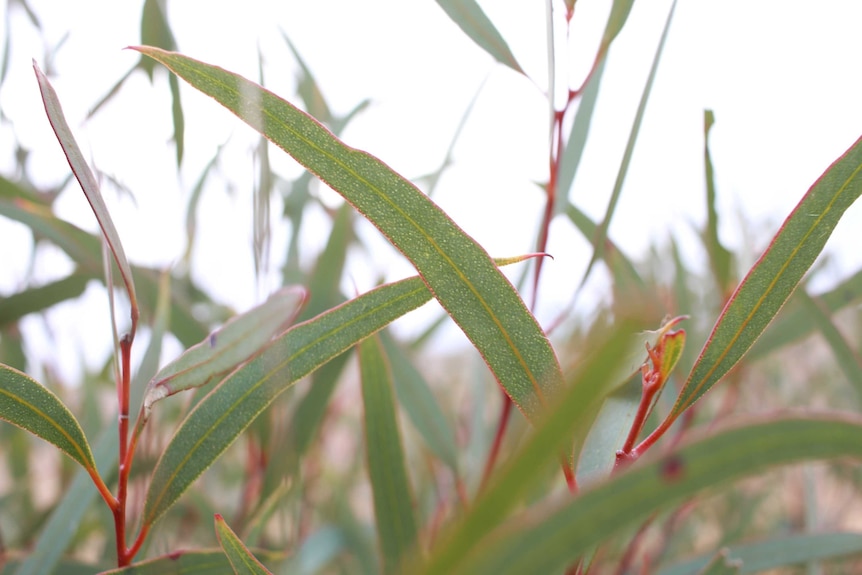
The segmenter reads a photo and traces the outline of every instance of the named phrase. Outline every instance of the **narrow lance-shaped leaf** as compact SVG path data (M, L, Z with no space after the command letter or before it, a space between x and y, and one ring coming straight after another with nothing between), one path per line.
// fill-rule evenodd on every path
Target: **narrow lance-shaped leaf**
M598 347L588 354L563 392L559 394L545 421L539 424L520 450L495 474L465 516L438 538L428 560L419 571L426 574L450 574L490 531L502 522L539 478L545 478L548 467L559 458L560 448L576 430L586 433L583 422L591 419L598 407L598 401L614 383L615 364L630 339L629 326L622 324L602 343L596 335L591 341ZM550 571L526 569L524 573L545 573ZM417 563L423 563L422 559L417 558Z
M716 197L716 191L714 177L714 171L709 148L709 134L715 120L713 110L704 110L704 157L706 188L707 221L703 234L704 242L708 252L713 273L721 293L722 298L726 297L731 287L731 271L732 255L721 242L718 235L718 215L715 207Z
M406 556L417 543L417 525L413 510L413 503L406 471L401 437L396 417L396 409L391 374L383 353L382 345L377 336L372 336L359 344L359 360L364 412L364 423L368 471L371 484L378 537L385 573L400 573Z
M523 74L523 70L518 63L505 40L475 0L437 0L438 4L455 23L478 45L499 62Z
M56 93L47 78L33 61L33 66L39 85L46 113L57 138L67 158L68 162L86 197L94 213L123 279L131 303L132 323L131 331L133 335L137 324L138 309L131 269L127 260L118 234L99 190L99 186L84 158L67 123Z
M862 554L862 534L851 532L832 532L830 533L795 534L767 540L741 544L728 547L730 558L741 560L743 566L741 573L752 574L787 566L796 565L812 561L827 561ZM659 570L657 575L694 575L708 563L709 557L703 556L696 559L687 561Z
M317 121L287 102L240 76L181 55L149 47L137 47L139 51L161 62L195 87L213 97L288 153L340 194L381 231L414 265L437 299L476 347L508 395L528 417L535 417L541 410L545 397L561 386L562 372L550 342L513 287L482 248L466 234L436 205L411 183L373 156L345 145Z
M844 212L862 193L862 137L832 164L809 190L784 222L767 249L751 269L733 294L719 317L668 418L672 421L704 394L737 363L760 335L787 300L821 251Z
M593 254L580 283L581 287L585 284L595 263L602 257L607 233L619 199L638 137L643 118L673 17L676 4L674 0L669 11L661 37L655 53L649 74L641 96L623 156L605 214L593 239ZM611 18L622 18L619 22L619 28L613 28L610 21L608 30L613 32L612 36L606 36L605 41L610 42L622 26L634 0L616 0L614 4L614 12L620 10L619 14L612 13Z
M25 374L8 366L0 364L0 418L21 428L54 445L90 472L95 473L96 466L90 447L77 420L55 394Z
M408 312L431 300L431 294L419 277L413 277L380 287L307 321L292 327L263 352L224 379L191 411L173 437L157 463L146 498L143 520L145 525L152 525L229 446L276 397L306 375Z
M191 551L179 551L163 556L135 563L127 567L105 571L99 575L190 575L195 574L218 575L235 575L235 572L222 549L198 549ZM254 550L255 555L269 562L275 562L283 560L283 554L264 550Z
M298 312L306 297L304 288L288 287L275 292L262 304L233 318L203 341L185 351L182 355L162 368L149 382L143 405L143 415L145 420L149 417L153 404L159 400L184 390L204 385L249 359L289 324Z
M217 537L220 545L232 567L236 575L271 575L271 573L248 549L234 532L227 524L220 514L215 514L215 528Z
M652 514L676 505L709 488L713 488L741 478L758 475L768 468L810 459L862 458L862 418L831 414L811 417L787 416L759 420L726 428L703 438L690 441L670 454L665 454L647 464L639 464L580 494L563 505L540 512L528 510L498 529L487 531L471 549L469 558L445 573L474 575L534 572L549 573L560 571L593 546L639 524Z

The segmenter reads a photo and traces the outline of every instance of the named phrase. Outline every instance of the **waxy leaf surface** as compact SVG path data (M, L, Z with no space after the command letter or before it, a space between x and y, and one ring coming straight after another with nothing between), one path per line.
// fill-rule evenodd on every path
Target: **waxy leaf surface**
M784 222L769 246L736 289L719 317L668 418L676 418L722 378L745 354L785 303L821 251L844 212L862 193L862 137L849 150L833 163L809 190Z
M510 398L528 417L533 418L541 411L546 397L561 387L562 373L555 354L546 336L513 287L482 248L466 234L435 204L411 183L370 154L348 147L317 121L289 103L241 76L181 55L149 47L137 47L139 51L159 61L196 88L211 96L288 153L342 196L383 233L414 265L433 294L476 347Z
M88 470L95 470L96 466L89 445L77 420L55 394L25 374L8 366L0 364L0 418L30 432L54 445Z
M271 575L271 573L248 549L234 532L227 524L221 515L215 515L215 528L218 541L236 575Z

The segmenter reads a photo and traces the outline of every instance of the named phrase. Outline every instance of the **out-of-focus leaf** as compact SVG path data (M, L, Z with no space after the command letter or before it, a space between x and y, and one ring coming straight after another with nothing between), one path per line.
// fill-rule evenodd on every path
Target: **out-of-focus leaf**
M759 358L794 341L798 340L808 335L813 331L815 326L806 318L808 314L799 298L794 294L786 305L748 353L749 359ZM830 314L842 309L862 298L862 269L852 276L846 279L833 289L815 296L823 304Z
M303 541L295 555L291 557L283 572L299 575L313 575L319 573L345 548L345 535L339 527L327 525L314 532Z
M218 575L234 575L235 572L222 549L199 549L192 551L182 551L136 563L124 568L105 571L100 575L191 575L195 574ZM283 558L283 554L262 550L254 550L254 554L268 562L277 562Z
M618 202L637 140L648 100L652 88L675 9L676 0L674 0L669 11L662 34L655 53L649 74L641 96L623 156L605 214L593 238L593 254L581 281L581 287L585 284L595 263L602 257L608 230ZM622 26L626 18L633 0L615 0L613 12L619 12L617 19L621 18L619 25L612 28L609 21L609 29L615 30L609 40L607 31L605 41L610 42ZM611 18L616 18L612 13Z
M232 567L236 575L271 575L271 573L251 552L236 535L227 524L221 515L215 514L215 528L217 537L220 545Z
M600 51L604 54L607 50L624 26L627 20L634 2L634 0L614 0L606 27L602 38Z
M18 328L17 324L8 324L0 327L0 362L20 371L25 371L27 362L26 356L24 351L21 333Z
M38 538L29 555L15 571L15 575L41 575L54 572L62 557L71 543L85 515L89 511L98 494L87 471L81 468L65 492L59 505L53 510L49 519L42 527ZM118 455L118 436L115 423L106 427L95 442L94 458L100 474L106 482L110 481L111 473L116 472Z
M699 571L697 575L740 575L743 561L729 558L727 549L724 549L718 553Z
M639 375L635 375L605 399L590 429L583 446L580 451L577 472L578 483L582 486L591 484L610 475L614 465L616 452L622 448L636 415L642 392L642 383Z
M862 458L862 445L859 441L862 425L860 418L832 414L812 417L788 416L765 419L761 417L755 422L730 426L705 438L687 442L684 446L644 464L639 463L593 488L585 490L564 504L539 513L530 509L496 530L485 529L469 549L470 555L466 560L453 563L446 573L468 573L472 575L533 572L550 573L563 569L589 549L628 528L634 527L654 513L685 501L703 490L761 473L768 468L809 459Z
M475 0L437 0L438 4L450 18L469 37L484 50L499 62L522 74L524 73L511 51L505 40Z
M819 330L831 348L839 366L849 381L855 388L858 400L862 401L862 359L850 345L833 322L820 298L810 297L804 289L800 289L797 293L797 297L808 313L809 319Z
M715 121L712 110L704 110L704 154L706 185L707 222L703 234L704 241L710 260L711 268L722 297L726 297L729 292L732 280L731 275L732 255L721 242L718 236L718 215L715 207L716 195L713 166L710 153L708 140L710 131Z
M61 302L78 297L82 294L91 278L88 274L75 272L61 279L42 286L26 289L22 291L0 299L0 326L11 324L28 314L42 311Z
M391 367L395 389L400 403L404 408L410 419L428 446L452 471L457 473L457 446L452 423L447 420L437 400L422 374L411 362L405 353L389 334L385 330L380 336Z
M95 473L96 465L88 442L78 422L74 416L55 394L25 374L8 366L0 364L0 418L21 428L54 445L90 472Z
M312 72L286 33L282 30L282 36L287 45L300 67L301 72L298 78L297 92L304 103L307 112L324 124L332 124L333 116Z
M98 184L83 156L66 121L57 95L50 83L38 67L34 61L33 66L39 85L47 116L71 168L83 191L94 213L123 279L131 304L132 334L137 323L138 308L131 269L127 260L118 234L99 190Z
M610 389L613 367L630 339L630 325L622 321L620 326L606 341L598 342L598 335L593 340L596 347L578 368L566 387L557 397L544 422L539 425L514 456L492 477L488 486L478 497L464 517L440 536L427 561L419 572L429 574L435 573L444 574L452 573L479 544L510 512L522 499L537 479L546 477L546 471L555 460L559 461L560 451L584 420L593 418L598 400ZM553 571L529 568L520 572L548 573Z
M81 270L95 274L101 274L101 244L98 238L72 224L58 219L45 204L28 201L22 198L11 201L0 199L0 214L25 225L38 237L46 238L59 247L74 261L78 264Z
M164 398L184 390L204 385L225 374L254 355L289 324L298 312L306 297L306 292L303 288L288 287L275 292L263 303L242 314L236 316L203 341L185 351L182 355L162 368L150 381L143 405L143 418L147 419L154 403Z
M503 388L517 406L529 417L536 417L543 407L545 395L553 393L562 384L562 373L554 351L546 336L513 287L482 248L466 234L438 207L408 181L369 154L347 147L315 120L290 104L242 77L213 66L151 47L136 47L140 51L158 60L199 89L213 97L285 150L339 193L380 230L415 266L437 299L477 348Z
M799 565L812 561L828 561L862 555L862 534L848 532L816 533L815 534L793 535L752 543L730 546L728 552L728 558L742 560L741 575L747 575L787 566ZM656 575L694 575L708 563L709 555L660 569Z
M66 558L58 561L55 573L65 575L94 575L106 568L105 563L97 564L89 563ZM22 564L23 560L18 558L13 555L12 557L7 557L0 571L0 575L13 575Z
M396 408L391 374L385 359L382 346L377 336L372 336L359 344L360 375L364 408L364 423L368 471L372 490L377 530L383 565L383 572L395 574L402 571L404 560L415 546L417 538L417 525L413 510L413 502L405 465L401 436L396 417Z
M704 394L736 364L759 336L789 297L822 249L844 212L862 193L862 137L831 165L809 190L787 218L767 249L737 288L717 321L668 418L671 422Z
M304 323L294 326L257 357L233 373L213 389L186 418L163 453L156 466L145 504L144 521L150 525L161 516L191 484L281 392L334 357L380 329L396 318L422 305L430 299L430 294L418 276L376 289Z
M601 256L607 265L614 279L614 285L623 288L631 286L644 290L646 286L630 259L622 252L610 238L606 238L604 248L601 252ZM570 220L583 235L591 242L595 237L598 227L584 212L569 202L566 208L566 213Z
M584 88L580 98L571 130L565 144L560 161L560 165L557 183L557 195L554 208L554 214L563 213L571 205L569 201L569 194L577 172L587 140L602 78L605 67L606 59L602 58L597 65ZM589 236L590 241L593 236Z

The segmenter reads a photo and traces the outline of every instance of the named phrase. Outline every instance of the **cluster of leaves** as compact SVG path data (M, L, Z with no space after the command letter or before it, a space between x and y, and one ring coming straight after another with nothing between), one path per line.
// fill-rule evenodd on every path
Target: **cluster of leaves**
M628 18L632 1L615 0L591 73L555 114L546 206L533 255L494 260L419 188L372 155L349 147L337 137L351 117L335 118L303 61L299 95L311 115L240 75L179 54L161 2L145 1L139 67L152 77L156 61L170 71L177 160L182 161L183 119L177 78L211 97L260 134L262 158L270 141L309 170L292 185L284 204L294 232L284 265L291 283L254 309L230 318L189 277L130 265L95 179L76 144L47 76L34 66L48 119L101 228L101 239L55 217L52 194L34 192L24 179L0 178L0 215L27 225L36 240L52 242L77 266L68 277L0 299L0 418L52 444L82 468L65 481L58 505L38 513L26 483L27 434L5 425L0 432L18 499L3 504L20 519L5 567L16 573L92 573L116 566L112 573L382 572L457 573L587 572L613 566L622 572L636 563L657 573L743 573L862 555L862 535L848 531L816 532L778 530L766 541L738 543L753 520L743 518L703 555L683 560L692 530L679 529L695 495L794 461L862 457L862 419L850 412L812 412L757 416L725 425L722 411L701 418L716 425L695 426L695 404L722 379L735 388L752 375L747 364L819 329L846 377L862 392L862 362L831 316L862 296L859 273L819 297L798 288L845 211L862 193L862 138L851 146L808 191L737 286L732 255L719 241L711 160L705 145L707 223L702 234L715 286L698 288L673 246L674 272L648 262L637 266L607 237L673 13L669 13L605 215L594 223L568 196L587 136L607 53ZM124 291L130 311L129 331L116 340L116 386L119 420L77 419L57 393L23 373L26 361L16 330L19 319L78 296L93 279ZM417 365L422 346L439 322L412 342L397 342L386 326L433 299L467 336L505 396L495 440L487 442L481 424L470 425L465 450L458 445L459 429ZM612 271L613 306L573 332L552 342L500 268L534 258L533 287L538 287L551 219L564 214L593 246L593 258L575 294L601 261ZM348 299L338 290L358 212L412 263L419 274ZM336 426L316 438L328 413L339 409L333 394L351 355L358 356L364 448L337 479L324 477L319 458ZM343 207L328 211L334 225L327 244L308 272L299 265L299 231L307 205L317 201L309 173L343 196ZM478 5L469 0L437 2L480 47L518 74L524 74L503 38ZM708 336L695 325L689 339L706 342L696 358L680 325L682 313L717 316ZM513 404L528 422L502 464L496 465ZM151 327L148 349L134 370L129 359L140 316ZM189 349L175 360L159 368L162 340L170 332ZM95 534L112 541L86 563L73 556ZM373 513L364 513L350 495L363 485L366 476ZM225 323L214 333L192 310L203 306ZM99 494L111 513L90 522ZM658 544L641 554L650 525L656 527ZM253 252L260 259L266 234L259 224ZM476 413L483 412L488 393L473 393ZM192 389L186 405L165 398ZM477 453L489 451L484 470L474 465ZM264 212L272 188L256 195ZM575 1L565 2L567 23L574 17ZM552 471L561 465L568 491ZM125 531L130 524L138 529L130 545ZM705 112L705 141L714 119ZM130 408L141 407L130 431ZM242 436L248 449L230 449ZM563 132L576 103L571 132ZM195 546L181 553L177 541ZM145 494L138 504L129 489Z

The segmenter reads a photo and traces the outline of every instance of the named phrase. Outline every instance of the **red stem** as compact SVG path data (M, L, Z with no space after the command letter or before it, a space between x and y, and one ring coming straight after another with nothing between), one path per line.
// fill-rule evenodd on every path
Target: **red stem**
M498 425L494 441L487 460L483 474L480 490L485 486L490 476L501 448L503 438L510 418L512 407L512 400L503 392L503 402L498 422Z
M130 357L132 341L132 334L126 334L120 339L121 363L121 373L118 388L118 396L119 414L118 418L119 438L119 464L117 505L112 509L114 518L118 567L127 566L130 560L125 545L125 532L127 493L129 470L126 458L128 450L130 375Z

